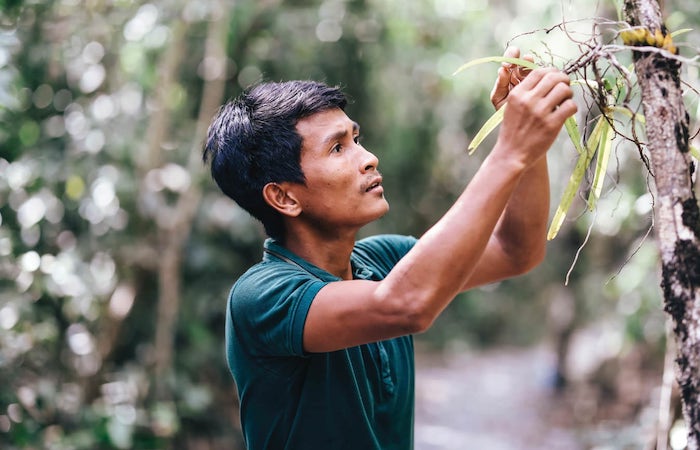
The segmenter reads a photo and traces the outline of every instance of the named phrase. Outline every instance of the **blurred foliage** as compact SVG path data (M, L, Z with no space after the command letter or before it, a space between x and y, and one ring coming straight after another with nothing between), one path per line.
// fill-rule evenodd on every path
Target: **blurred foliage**
M7 0L0 3L0 441L2 448L241 448L235 390L223 357L224 304L232 281L261 256L262 228L216 189L199 161L202 119L212 117L215 108L204 109L212 84L223 81L224 95L214 99L217 105L258 80L312 78L342 85L351 99L347 113L361 123L366 146L379 155L391 212L361 233L394 232L419 235L447 208L477 168L482 155L466 157L467 143L493 110L487 98L497 65L453 78L452 72L466 60L501 53L509 39L525 50L567 55L566 39L543 30L558 23L598 15L616 17L612 4L597 10L598 1L441 0L406 2L395 0L216 1L158 0L153 2L56 0L47 2ZM597 340L571 361L576 373L590 373L594 361L617 357L641 344L656 362L662 359L665 317L661 311L654 245L648 231L651 211L645 172L633 150L616 148L614 183L604 192L596 215L586 214L567 224L550 247L546 262L528 276L473 291L454 302L419 342L427 349L531 344L543 339L569 342L577 349L573 329L592 329ZM550 157L554 196L560 195L576 154L564 139ZM700 8L695 0L667 4L674 27L699 28ZM568 287L562 282L593 220L597 226L574 267ZM686 75L692 85L698 86L698 67L688 67ZM211 32L223 20L226 34L219 42ZM179 301L169 304L162 292L176 292ZM218 58L214 46L221 45L226 56ZM158 342L160 329L170 338ZM699 105L689 105L695 119ZM185 214L193 204L197 215Z

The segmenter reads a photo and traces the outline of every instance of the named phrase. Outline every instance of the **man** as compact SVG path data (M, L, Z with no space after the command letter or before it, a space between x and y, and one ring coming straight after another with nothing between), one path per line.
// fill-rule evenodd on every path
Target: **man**
M209 129L204 155L221 190L262 222L268 234L262 261L251 268L233 285L226 313L227 358L238 389L242 427L248 450L276 449L412 449L413 443L414 369L412 334L424 331L459 292L529 271L543 259L549 202L548 174L545 154L567 118L576 112L567 76L552 68L534 70L526 76L510 65L501 66L491 98L497 108L508 102L497 142L470 183L449 211L419 239L387 234L355 242L357 230L388 212L377 158L359 143L359 125L344 114L345 98L338 89L310 81L260 84L222 108ZM518 56L518 49L508 49L507 56Z

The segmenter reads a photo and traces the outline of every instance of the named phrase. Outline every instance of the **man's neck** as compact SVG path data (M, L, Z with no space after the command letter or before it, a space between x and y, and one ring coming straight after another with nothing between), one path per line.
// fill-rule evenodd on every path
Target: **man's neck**
M323 234L316 231L304 230L288 230L284 247L305 260L326 271L343 279L352 279L352 272L350 258L355 242L356 230L343 233L327 233Z

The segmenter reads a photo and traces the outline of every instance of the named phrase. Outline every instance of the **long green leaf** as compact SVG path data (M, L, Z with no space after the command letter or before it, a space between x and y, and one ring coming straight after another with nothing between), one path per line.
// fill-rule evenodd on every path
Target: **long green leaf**
M502 122L504 115L505 110L507 103L499 109L488 119L477 133L468 148L470 156L474 152L479 144Z
M609 158L611 151L614 134L610 125L607 120L603 120L602 127L600 133L600 139L598 143L598 152L596 169L588 200L588 207L590 211L593 211L602 191Z
M458 74L464 70L471 67L481 64L491 62L505 62L521 66L532 69L536 69L538 66L532 62L524 59L518 58L507 57L499 56L494 56L490 57L486 57L473 60L464 64L457 69L453 74L453 76Z
M580 153L576 164L565 189L550 226L547 236L548 241L554 239L558 233L582 181L586 170L593 158L600 138L600 131L603 122L607 123L604 117L601 116L594 128L590 136L586 146L586 150Z
M586 144L589 152L594 152L591 155L591 159L594 155L595 149L597 148L600 138L601 133L604 125L607 121L605 117L601 116L596 123L592 131Z
M579 155L585 151L581 142L581 137L578 125L574 116L568 117L565 122L565 128Z
M587 152L584 152L579 155L576 165L562 196L562 198L553 218L547 235L547 239L550 240L554 239L558 233L563 223L570 206L583 178L586 168L589 162Z

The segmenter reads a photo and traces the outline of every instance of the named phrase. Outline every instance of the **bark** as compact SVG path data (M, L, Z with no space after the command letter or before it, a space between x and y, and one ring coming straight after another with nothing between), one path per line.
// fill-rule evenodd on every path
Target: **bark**
M700 212L693 188L692 174L694 169L689 153L689 117L681 98L680 63L665 51L646 51L640 48L634 51L635 69L642 94L642 101L646 122L647 144L657 187L656 232L661 260L664 309L672 318L677 351L676 364L676 379L680 388L684 417L689 431L688 450L700 450ZM646 27L652 33L659 30L666 35L658 0L625 0L625 14L630 25Z

